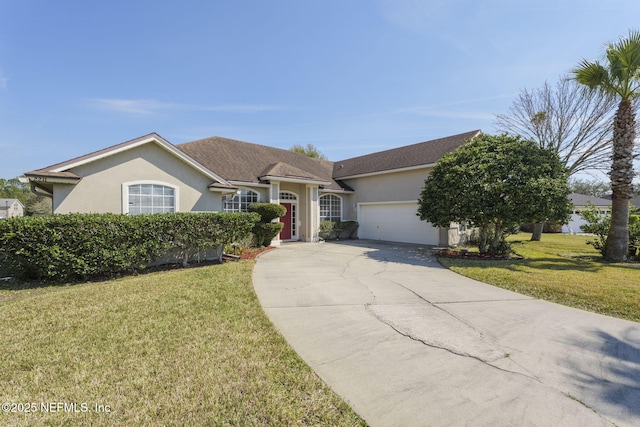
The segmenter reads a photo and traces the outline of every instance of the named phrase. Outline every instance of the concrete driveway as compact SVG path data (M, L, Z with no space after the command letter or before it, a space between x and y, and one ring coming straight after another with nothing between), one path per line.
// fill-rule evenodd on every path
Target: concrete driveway
M323 380L372 426L623 426L640 425L640 324L590 313L527 297L459 276L441 267L428 247L368 241L351 241L344 243L299 243L285 245L260 257L254 271L254 287L267 314L289 343Z

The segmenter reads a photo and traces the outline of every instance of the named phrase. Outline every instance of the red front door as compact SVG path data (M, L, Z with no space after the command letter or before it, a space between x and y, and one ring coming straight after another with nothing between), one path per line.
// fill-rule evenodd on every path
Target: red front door
M285 207L287 211L285 215L279 219L284 225L282 230L280 234L280 240L290 240L292 237L292 203L281 203L281 205Z

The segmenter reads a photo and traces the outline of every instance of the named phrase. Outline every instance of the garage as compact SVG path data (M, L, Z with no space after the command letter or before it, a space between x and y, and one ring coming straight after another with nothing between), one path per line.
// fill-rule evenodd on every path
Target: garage
M417 215L417 202L390 202L388 203L362 203L358 205L358 221L359 225L358 234L359 238L364 239L380 240L422 244L439 245L439 230L427 222L421 221Z

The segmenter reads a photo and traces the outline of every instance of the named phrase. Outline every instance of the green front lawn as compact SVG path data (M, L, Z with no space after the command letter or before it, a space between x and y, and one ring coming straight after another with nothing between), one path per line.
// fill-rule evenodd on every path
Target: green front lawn
M443 265L460 274L503 288L534 297L598 313L640 322L640 263L615 264L602 261L592 246L585 244L590 237L574 235L544 234L540 242L530 242L531 234L519 234L509 238L516 253L525 258L520 260L494 261L439 257L440 261Z
M153 273L103 282L69 286L54 286L35 289L15 289L15 285L0 282L0 339L2 355L0 366L0 402L14 403L14 410L36 410L31 413L0 412L0 425L269 425L365 425L362 420L311 371L273 327L259 305L251 283L253 260L234 263Z

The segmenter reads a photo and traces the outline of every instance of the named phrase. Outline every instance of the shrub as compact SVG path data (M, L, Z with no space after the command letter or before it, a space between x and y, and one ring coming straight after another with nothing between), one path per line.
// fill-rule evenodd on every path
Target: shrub
M255 203L248 206L248 211L258 213L260 216L260 223L269 223L274 220L283 216L286 214L286 208L280 204L264 203Z
M487 252L493 255L507 257L513 253L511 245L507 240L496 235L496 231L494 226L491 225L483 227L478 227L473 229L468 239L468 244L478 247L481 254ZM519 226L513 226L502 231L503 235L519 234ZM490 250L485 250L490 246Z
M286 213L286 209L283 205L268 203L254 203L248 207L248 211L260 214L260 221L254 226L252 231L256 237L256 244L259 246L268 246L275 237L282 231L284 224L279 222L272 222L272 221L285 215Z
M351 239L354 237L359 225L357 221L345 221L337 223L340 229L339 238L344 238Z
M24 279L34 279L67 280L139 270L171 252L179 254L184 262L199 251L219 246L248 234L259 217L253 213L174 213L170 214L139 215L95 214L71 214L40 217L21 217L0 221L0 271Z
M581 217L588 223L581 226L581 231L594 235L595 239L587 242L587 244L590 244L604 256L604 251L611 222L611 216L609 212L604 214L592 204L588 204L586 209L580 213ZM640 258L640 215L632 213L629 217L629 249L628 256L631 260Z
M333 236L331 235L333 235L336 222L328 220L324 220L320 222L318 235L323 239L328 240Z
M323 239L327 240L344 238L342 239L352 239L359 225L356 221L337 221L323 220L319 226L319 236Z
M636 260L640 259L640 214L632 214L629 218L629 257Z
M255 225L252 231L256 237L256 241L258 246L269 246L272 240L283 230L284 224L280 222L275 223L259 223Z

